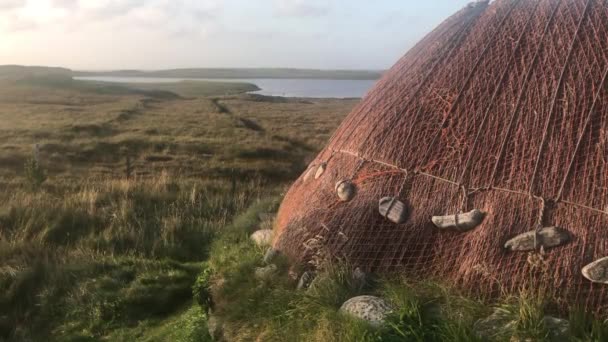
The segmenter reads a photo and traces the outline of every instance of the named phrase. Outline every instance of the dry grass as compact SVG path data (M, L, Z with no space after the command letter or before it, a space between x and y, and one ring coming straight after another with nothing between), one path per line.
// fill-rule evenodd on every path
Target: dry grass
M323 145L330 132L356 101L319 100L309 103L293 100L282 101L245 95L225 96L227 84L204 90L215 97L172 97L163 92L142 94L81 84L0 81L0 261L0 340L98 340L169 339L193 341L205 339L204 312L192 305L192 287L197 275L206 262L213 242L239 212L266 197L276 198L287 182L302 170L304 161ZM39 188L30 187L24 171L25 160L32 157L33 144L40 144L40 163L48 178ZM290 117L308 123L297 126L288 125ZM260 113L240 110L254 104ZM127 155L130 160L131 174L127 177ZM192 86L190 95L202 90ZM171 329L183 329L178 335Z

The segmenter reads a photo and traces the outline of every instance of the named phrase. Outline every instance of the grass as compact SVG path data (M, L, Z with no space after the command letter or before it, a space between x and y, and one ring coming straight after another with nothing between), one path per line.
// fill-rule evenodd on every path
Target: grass
M397 277L373 278L364 284L353 279L353 267L343 262L324 262L309 290L296 290L297 279L292 276L303 268L279 257L276 273L264 281L254 278L266 250L255 246L248 236L256 230L274 225L267 213L274 213L289 182L298 175L356 101L284 99L247 95L227 95L223 84L207 96L165 96L167 89L148 89L141 93L120 87L100 91L95 84L82 87L80 82L15 82L25 71L13 68L0 82L0 341L211 341L207 326L215 320L228 341L477 341L474 323L499 309L510 328L495 334L493 341L549 340L544 314L559 316L541 294L522 290L521 295L484 303L445 284ZM383 326L376 328L338 312L344 300L361 294L382 296L395 305L395 311ZM608 336L608 324L575 307L569 314L573 341L604 341ZM44 69L35 68L24 74L45 78ZM33 158L32 145L40 144L38 159ZM66 71L53 69L55 78Z
M237 216L227 232L214 241L209 263L214 272L213 283L214 314L222 321L225 339L231 341L403 341L486 341L475 330L475 323L497 311L501 313L503 330L499 330L488 340L495 341L556 341L542 319L547 315L560 318L560 313L553 310L551 303L545 301L543 295L529 289L522 289L518 296L504 296L492 302L483 301L470 296L449 285L433 280L418 281L401 277L371 278L363 286L353 278L353 267L343 262L326 262L308 290L296 290L297 279L293 279L289 273L295 268L285 260L277 260L278 270L270 279L256 280L254 276L255 268L264 266L261 260L265 252L247 239L247 234L256 226L255 213L268 211L268 206L256 204ZM386 299L396 308L382 327L375 328L363 322L340 313L339 309L346 300L359 295L375 295ZM567 341L605 341L608 324L597 317L573 308L566 317L570 322L570 335Z
M329 125L335 126L356 101L318 100L304 104L299 100L230 95L244 91L238 84L179 84L190 89L192 97L165 94L174 90L149 88L141 92L122 87L101 87L97 84L65 79L62 70L54 70L50 76L40 69L12 69L2 76L0 93L0 340L123 341L204 341L209 339L206 326L207 312L200 304L210 300L205 294L206 284L199 273L221 264L220 259L209 260L222 243L232 251L221 265L227 266L247 253L234 249L248 242L248 234L258 225L257 210L276 210L280 192L328 137ZM289 116L276 121L286 109L292 117L308 120L308 124L286 130L283 124L290 121ZM239 112L240 104L254 103L259 109L255 116ZM33 160L33 144L39 144L38 158ZM230 228L248 226L247 232Z

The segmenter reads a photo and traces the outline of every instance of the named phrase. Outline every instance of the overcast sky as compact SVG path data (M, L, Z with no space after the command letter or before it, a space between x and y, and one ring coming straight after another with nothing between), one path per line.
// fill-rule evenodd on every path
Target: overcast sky
M285 67L331 69L384 69L389 67L415 43L448 16L464 6L471 0L0 0L0 64L59 66L82 70L131 69L157 69L195 67Z

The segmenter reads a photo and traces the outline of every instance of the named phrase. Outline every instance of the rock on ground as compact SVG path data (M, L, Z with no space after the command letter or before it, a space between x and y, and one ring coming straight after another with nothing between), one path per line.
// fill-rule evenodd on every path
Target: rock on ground
M473 327L475 334L484 341L493 341L503 337L513 336L516 331L516 325L517 323L513 314L506 310L498 308L493 314L483 319L478 320ZM568 320L561 319L549 316L545 316L542 320L542 322L547 331L547 335L548 341L560 342L569 340L570 332L570 325ZM512 338L511 341L519 340Z
M263 229L255 232L251 235L251 238L257 246L270 246L272 242L273 236L273 231L270 229Z
M549 341L556 341L554 342L563 341L568 341L570 338L570 322L567 320L548 316L543 317L543 323L548 332L548 337Z
M256 279L264 281L264 280L268 280L276 273L278 269L276 265L272 264L269 265L264 267L260 267L256 268L254 275Z
M493 340L499 336L512 335L515 331L516 323L513 314L506 310L498 308L489 316L479 320L474 323L473 329L476 335L482 339L487 340Z
M348 300L341 306L340 311L347 314L366 321L375 326L382 325L389 314L393 312L393 309L387 301L381 298L372 296L358 296Z
M207 321L208 331L213 340L221 340L222 338L222 324L220 320L216 316L211 313L209 313L208 319Z

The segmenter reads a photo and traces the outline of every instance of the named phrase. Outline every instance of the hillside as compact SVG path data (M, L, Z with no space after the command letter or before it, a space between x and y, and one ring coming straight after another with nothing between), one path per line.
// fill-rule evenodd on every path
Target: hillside
M313 100L270 98L250 95L221 95L235 90L232 84L207 83L205 93L213 96L195 96L193 84L188 84L191 98L156 90L136 92L129 88L74 81L60 71L50 76L46 70L37 70L36 76L18 80L0 80L0 341L78 340L83 341L206 341L206 314L193 300L193 288L197 276L207 265L213 243L231 221L250 206L262 203L266 211L273 211L279 192L301 171L306 160L328 139L329 135L358 100ZM10 75L23 77L23 69L13 69Z
M97 72L89 71L77 71L72 74L79 77L89 76L107 76L124 77L187 78L214 78L229 79L233 78L240 79L263 78L290 79L321 79L344 80L373 80L378 79L382 75L382 71L352 70L326 70L304 69L270 68L253 68L249 69L233 68L193 68L191 69L179 69L152 71L124 70L116 71Z

